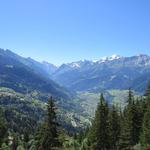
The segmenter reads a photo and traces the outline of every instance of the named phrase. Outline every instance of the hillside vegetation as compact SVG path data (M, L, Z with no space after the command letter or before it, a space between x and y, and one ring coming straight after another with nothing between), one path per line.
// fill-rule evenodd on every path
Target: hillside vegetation
M36 102L32 103L28 101L24 102L24 99L20 99L20 102L10 94L5 97L4 94L6 91L6 89L2 89L3 93L0 97L2 102L0 112L0 141L1 149L16 150L20 149L23 150L29 149L36 150L118 150L149 150L150 148L149 136L150 130L150 114L149 110L150 92L150 85L143 97L135 97L129 88L127 99L126 97L126 105L123 109L114 104L110 105L109 106L102 93L100 96L100 99L96 110L94 119L92 119L91 125L87 128L73 134L69 134L69 128L64 129L61 122L59 116L57 119L58 113L53 97L49 98L47 105L45 107L46 113L42 114L43 118L43 121L37 123L33 118L40 119L36 115L37 111L42 110L43 105ZM12 106L7 106L7 102L12 104ZM31 106L35 108L32 112ZM62 115L66 118L66 113ZM19 108L14 106L18 104ZM16 94L18 97L22 95Z

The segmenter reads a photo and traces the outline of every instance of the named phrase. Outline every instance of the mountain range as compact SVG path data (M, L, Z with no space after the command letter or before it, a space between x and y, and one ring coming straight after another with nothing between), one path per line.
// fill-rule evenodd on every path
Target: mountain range
M12 120L7 120L11 122L15 122L16 114L20 114L20 118L24 117L25 115L31 117L33 120L40 121L42 120L42 116L45 111L47 99L51 96L54 98L56 105L59 109L58 117L60 122L65 128L69 128L72 132L74 127L81 127L85 123L80 120L81 115L83 118L85 114L79 115L83 112L83 108L74 101L76 97L75 93L60 85L51 79L51 75L57 67L53 65L46 62L41 63L34 60L30 58L24 58L16 54L9 50L0 49L0 106L4 107L4 109L9 109L11 116Z
M55 81L51 80L50 76L53 66L53 65L46 63L40 63L30 58L24 58L14 53L9 50L6 50L0 49L0 86L10 88L18 92L25 93L36 90L40 92L50 94L56 97L61 97L66 99L70 99L72 97L71 92L69 94L69 91L63 87L62 87L54 82ZM48 67L51 66L51 68Z
M140 93L144 92L146 88L147 84L150 79L150 56L143 54L138 55L129 57L124 57L117 55L113 55L109 57L103 57L98 60L82 60L70 63L63 64L59 67L45 61L41 62L36 61L31 58L25 58L18 55L9 50L0 49L0 86L3 87L10 88L18 92L26 93L35 90L41 93L52 95L55 97L57 97L69 100L76 97L76 93L81 92L85 92L98 93L109 90L126 90L130 88Z
M38 62L31 58L25 58L18 55L9 50L0 49L0 95L2 95L2 101L1 99L0 104L6 108L12 107L11 111L15 110L17 112L11 112L14 114L19 113L21 108L22 116L29 113L26 110L30 110L31 113L35 112L38 114L34 115L33 119L37 120L37 116L42 116L43 115L47 100L48 96L53 96L56 100L56 104L59 109L59 117L61 121L65 128L73 130L72 127L84 127L88 122L88 124L94 113L95 108L98 102L99 92L104 92L105 96L110 103L114 101L118 101L122 102L124 97L126 97L127 89L131 88L138 93L143 94L144 91L150 78L150 56L142 54L137 56L127 57L123 57L116 55L101 58L98 60L82 60L75 62L63 64L59 67L45 61L43 62ZM15 120L9 120L13 122ZM35 106L36 103L37 109ZM40 121L40 117L38 118Z
M104 57L96 61L92 61L86 60L69 63L61 65L52 75L53 79L59 83L60 84L67 87L69 89L77 92L90 91L95 92L99 92L103 90L113 89L124 90L131 88L139 92L144 92L145 89L150 78L150 56L142 54L140 55L129 57L121 57L118 55L114 55L110 57Z

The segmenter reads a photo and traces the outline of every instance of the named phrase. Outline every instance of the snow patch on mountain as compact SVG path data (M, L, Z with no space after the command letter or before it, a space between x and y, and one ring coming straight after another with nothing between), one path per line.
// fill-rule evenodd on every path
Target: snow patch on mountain
M73 68L77 69L82 67L88 64L89 65L93 65L97 63L103 63L107 61L111 61L116 60L122 58L118 55L115 54L109 57L103 57L98 60L82 60L75 62L64 64L71 68Z
M72 62L71 67L76 68L80 68L81 67L79 63L73 63Z
M97 62L99 63L103 63L107 61L111 61L116 60L122 58L118 55L114 54L112 56L108 57L103 57Z

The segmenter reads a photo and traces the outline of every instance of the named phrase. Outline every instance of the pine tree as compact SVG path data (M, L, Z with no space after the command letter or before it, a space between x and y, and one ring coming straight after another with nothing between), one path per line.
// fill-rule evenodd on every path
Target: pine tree
M58 133L58 125L56 115L56 110L54 102L52 97L48 100L47 109L47 117L45 122L39 133L38 137L40 140L37 145L38 145L37 149L40 150L53 150L55 148L60 146L60 143L58 137L59 136Z
M148 87L146 91L144 104L144 108L143 109L145 113L144 116L143 122L142 131L140 139L141 146L143 150L149 150L150 148L150 83L149 81Z
M109 139L109 124L108 119L109 109L107 104L103 96L103 94L101 94L100 101L100 102L97 107L96 113L95 114L95 118L93 122L93 124L91 128L91 131L89 133L89 140L92 145L92 148L90 149L97 150L108 150L110 146Z
M143 125L142 130L141 139L141 143L140 141L142 148L142 150L150 150L150 107L145 114L144 117Z
M120 150L132 150L134 145L135 145L134 137L136 136L135 132L135 128L133 127L135 126L134 119L134 114L137 113L133 110L135 109L134 106L134 97L132 92L130 88L129 90L128 97L127 101L128 103L124 110L123 115L121 126L122 127L121 130L121 134L120 141L119 146L120 144Z
M119 144L120 150L131 150L132 146L132 142L131 127L131 120L129 119L128 118L127 112L126 112L123 117L123 120L121 122L121 133L120 140Z
M115 150L117 149L120 136L120 118L117 108L113 105L111 110L109 114L109 122L110 136L110 144L111 150Z
M129 88L127 101L128 105L132 105L134 102L133 98L134 99L133 93L131 89L132 88Z
M133 136L134 144L138 144L140 140L140 135L141 133L143 120L144 116L144 112L142 106L142 98L139 102L138 98L135 102L135 104L133 104L133 109L132 107L133 111L132 114L133 112L133 126L134 132Z
M130 88L129 90L128 101L127 101L128 103L123 112L122 123L121 128L122 126L121 132L120 145L120 149L123 150L129 150L133 148L133 146L139 143L141 128L142 128L143 114L142 102L140 102L139 103L138 98L135 102L133 94Z

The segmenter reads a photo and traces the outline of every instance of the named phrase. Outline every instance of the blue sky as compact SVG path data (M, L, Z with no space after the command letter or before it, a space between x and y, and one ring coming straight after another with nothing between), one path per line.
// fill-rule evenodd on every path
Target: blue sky
M150 1L148 0L1 0L0 19L0 48L9 49L23 56L27 57L29 56L40 61L45 60L58 65L62 63L83 59L97 59L103 56L118 54L125 56L129 56L141 53L150 54Z

